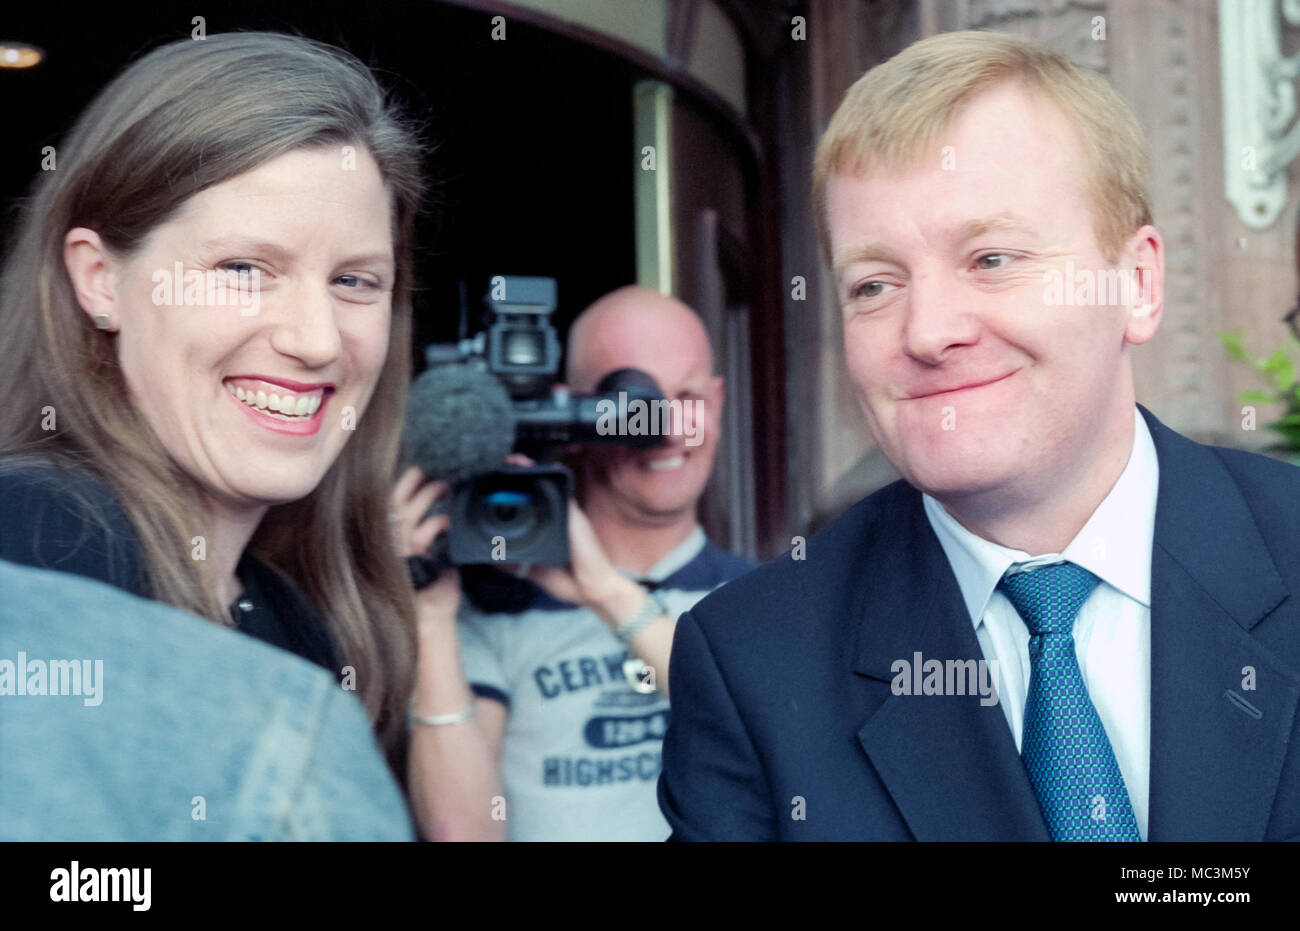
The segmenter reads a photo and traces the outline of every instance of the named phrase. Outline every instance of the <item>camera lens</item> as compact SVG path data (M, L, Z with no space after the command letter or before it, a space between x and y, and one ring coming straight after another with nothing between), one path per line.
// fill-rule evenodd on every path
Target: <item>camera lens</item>
M470 505L469 524L482 539L490 540L499 536L513 544L528 544L552 522L555 516L553 504L541 488L530 478L516 479L507 486L485 489Z
M569 558L567 539L567 504L572 490L572 475L562 465L509 467L471 479L455 488L450 510L453 516L449 547L450 559L457 565L489 564L502 561L548 565L566 565Z
M526 535L536 523L536 509L533 503L532 495L521 491L511 490L500 490L485 496L484 503L485 529L492 531L492 535L500 534L508 539Z

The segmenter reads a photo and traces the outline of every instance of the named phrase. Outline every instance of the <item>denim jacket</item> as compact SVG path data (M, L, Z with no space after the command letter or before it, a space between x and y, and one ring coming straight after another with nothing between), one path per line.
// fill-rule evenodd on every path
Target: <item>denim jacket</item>
M0 561L0 840L411 840L414 834L403 798L375 743L371 726L359 701L322 668L289 653L156 602L147 601L100 582Z

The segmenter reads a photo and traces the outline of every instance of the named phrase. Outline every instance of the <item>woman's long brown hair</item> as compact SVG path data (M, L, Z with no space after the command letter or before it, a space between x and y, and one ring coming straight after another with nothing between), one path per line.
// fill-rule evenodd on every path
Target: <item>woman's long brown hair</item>
M387 513L410 370L414 222L423 190L421 150L416 133L388 100L368 68L344 51L305 38L248 31L173 42L142 57L100 92L56 150L56 170L44 171L23 203L0 283L0 333L4 333L5 357L0 365L0 456L36 455L90 469L111 487L134 525L154 598L219 622L226 612L189 549L190 519L202 490L169 455L131 403L112 336L96 329L77 303L63 260L63 236L74 226L93 228L113 253L127 258L193 194L255 168L274 157L303 147L353 145L373 155L390 195L396 265L388 354L373 395L352 436L317 488L302 500L269 509L251 542L249 550L293 579L320 610L340 660L355 670L355 686L392 761L403 739L406 707L414 682L414 620L410 586L392 539ZM52 406L58 429L42 430L42 413Z

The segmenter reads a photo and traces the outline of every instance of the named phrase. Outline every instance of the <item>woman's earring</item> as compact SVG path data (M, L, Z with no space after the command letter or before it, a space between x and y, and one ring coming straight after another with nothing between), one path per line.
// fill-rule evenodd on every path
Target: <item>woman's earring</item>
M111 322L110 314L104 313L96 313L93 317L96 328L103 330L109 329Z

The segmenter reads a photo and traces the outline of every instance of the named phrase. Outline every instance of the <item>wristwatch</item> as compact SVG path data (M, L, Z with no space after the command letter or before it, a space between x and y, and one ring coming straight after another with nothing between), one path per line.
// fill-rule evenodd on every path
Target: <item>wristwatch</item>
M622 622L614 632L621 642L629 646L635 637L646 627L661 615L669 615L669 610L657 593L646 590L647 597L645 602L641 608L628 618Z

